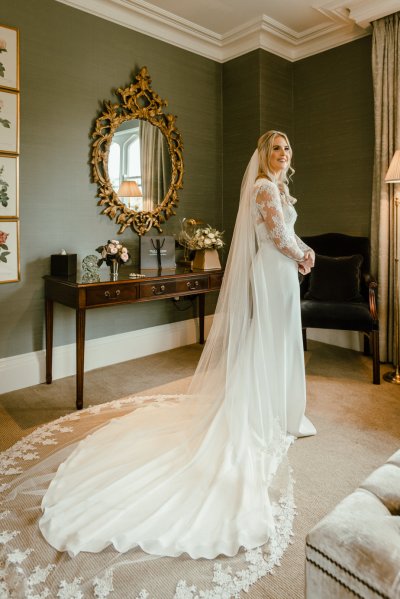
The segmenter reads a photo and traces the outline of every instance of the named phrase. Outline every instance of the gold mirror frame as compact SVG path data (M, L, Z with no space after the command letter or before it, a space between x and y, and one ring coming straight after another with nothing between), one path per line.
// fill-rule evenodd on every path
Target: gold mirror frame
M115 220L120 226L118 233L123 233L129 226L140 235L146 234L153 226L162 232L161 225L172 216L176 214L174 208L178 203L177 190L183 187L183 175L184 171L182 151L183 147L182 138L175 125L175 115L163 113L163 107L167 105L167 101L162 99L151 87L151 80L146 67L142 67L136 77L137 83L133 83L127 88L120 88L115 92L120 98L118 103L105 102L105 111L96 119L92 148L92 170L94 182L98 184L99 205L104 206L102 213ZM160 130L166 139L171 160L171 180L169 188L162 202L153 211L135 211L126 206L120 199L112 187L108 171L109 152L113 135L116 129L124 122L133 119L141 119L149 122Z

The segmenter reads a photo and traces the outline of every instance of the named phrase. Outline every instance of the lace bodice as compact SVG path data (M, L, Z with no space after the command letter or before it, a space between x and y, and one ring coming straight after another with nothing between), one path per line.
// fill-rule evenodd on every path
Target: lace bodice
M280 252L297 261L303 260L305 250L309 249L307 245L295 234L294 227L297 217L297 213L294 207L295 199L290 196L286 186L281 192L277 185L265 178L256 180L255 189L254 214L256 223L257 235L259 242L268 241L272 241Z

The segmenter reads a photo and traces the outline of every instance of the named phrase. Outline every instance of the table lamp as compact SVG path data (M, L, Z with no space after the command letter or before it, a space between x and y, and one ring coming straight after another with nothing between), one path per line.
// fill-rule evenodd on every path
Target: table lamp
M137 198L142 197L142 193L136 181L131 181L125 180L121 182L121 183L117 193L118 197L125 198ZM130 204L129 202L129 207L131 207Z

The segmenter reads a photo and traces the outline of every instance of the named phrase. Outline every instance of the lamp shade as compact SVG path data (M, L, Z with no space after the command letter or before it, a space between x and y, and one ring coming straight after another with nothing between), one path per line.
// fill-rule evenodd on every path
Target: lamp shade
M120 197L142 197L142 193L138 185L135 181L122 181L118 190L117 195Z
M396 150L396 151L392 159L388 170L385 177L385 183L400 183L400 150Z

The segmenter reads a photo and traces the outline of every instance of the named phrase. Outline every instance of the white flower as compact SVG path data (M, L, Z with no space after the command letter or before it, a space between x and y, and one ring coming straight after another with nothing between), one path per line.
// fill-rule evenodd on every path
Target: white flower
M205 249L222 248L224 244L222 237L223 234L209 225L205 225L207 226L198 228L191 235L186 231L182 231L179 237L180 243L185 247L192 250Z

